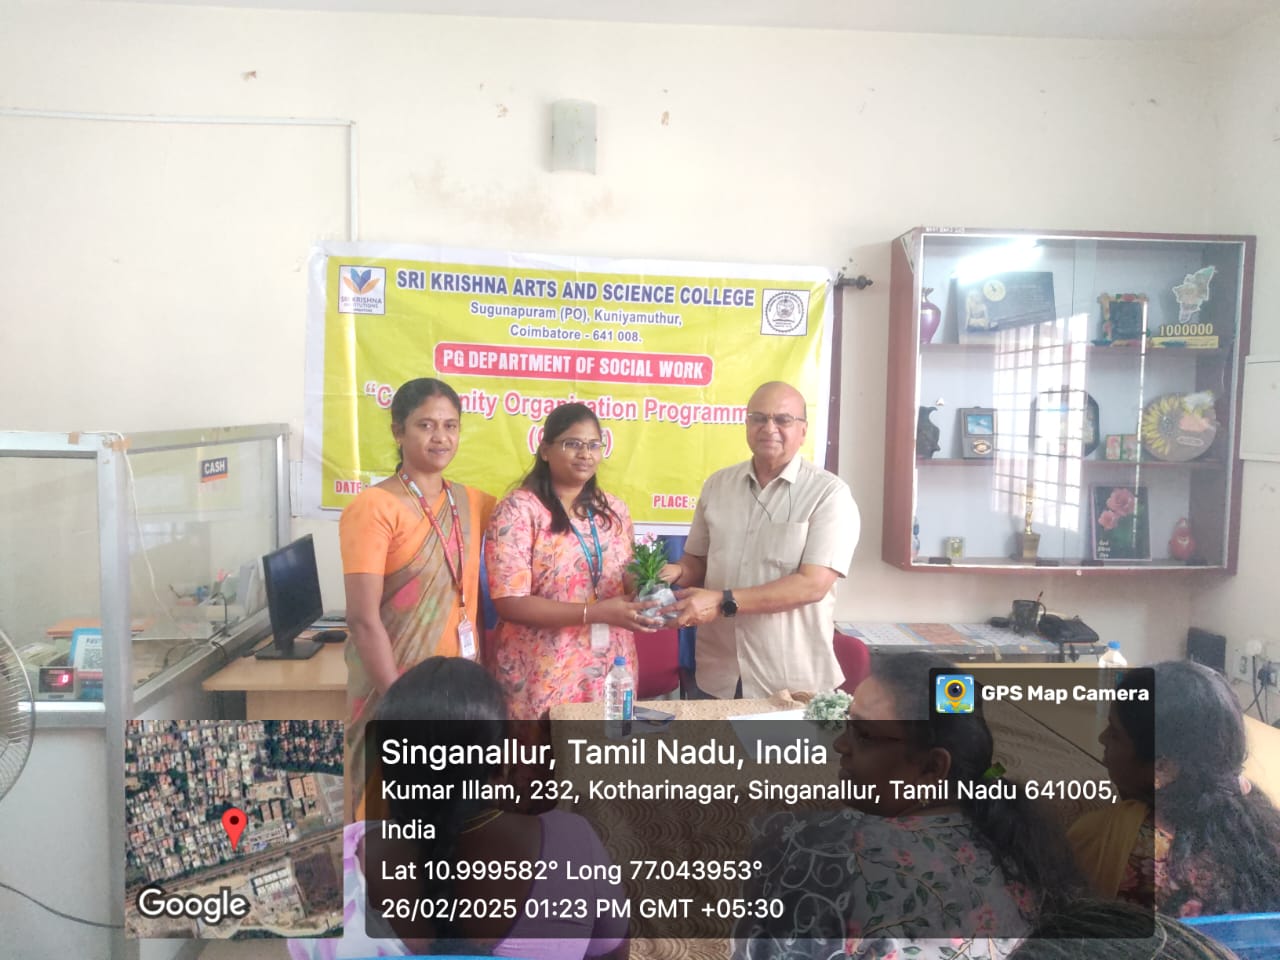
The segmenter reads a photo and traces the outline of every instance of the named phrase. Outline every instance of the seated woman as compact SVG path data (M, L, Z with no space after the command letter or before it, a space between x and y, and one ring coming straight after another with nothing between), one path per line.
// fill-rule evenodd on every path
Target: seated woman
M1005 958L1046 909L1074 896L1080 884L1063 837L993 764L993 740L980 708L973 714L937 715L930 708L929 668L953 669L944 659L922 652L876 658L871 676L857 686L844 733L836 741L843 781L857 794L847 810L801 815L779 814L769 817L750 858L764 861L762 875L747 885L744 897L782 900L786 908L780 921L749 921L738 926L735 957L824 957L841 953L856 958ZM957 784L979 784L991 798L961 798Z
M596 899L620 901L627 896L619 884L604 879L613 865L593 828L579 815L556 810L534 817L502 811L494 802L462 798L464 783L498 784L504 768L472 760L400 764L382 781L392 788L368 796L371 812L385 807L386 821L357 821L344 829L344 933L341 939L289 941L290 956L296 960L416 955L423 953L478 953L535 960L577 960L608 955L613 960L625 960L627 920L595 915ZM494 680L479 664L457 657L432 657L403 673L382 698L369 731L386 759L385 743L420 745L428 756L455 756L450 750L499 747L513 737L502 692ZM457 919L402 917L397 910L385 915L375 908L389 900L418 903L481 903L489 906L459 913ZM525 905L581 900L592 907L585 915L548 918ZM466 871L442 869L439 864L512 864L497 878L470 878ZM393 835L408 827L430 837L407 841ZM540 876L518 865L540 861L546 866ZM417 870L397 871L400 863L413 863ZM571 860L576 872L572 879L565 873ZM438 799L402 799L413 794Z
M1011 956L1009 960L1238 960L1236 954L1190 927L1170 918L1133 905L1114 901L1079 900L1042 919L1033 932Z
M1111 707L1108 725L1098 739L1104 747L1104 762L1123 802L1081 817L1068 832L1078 862L1100 897L1117 897L1176 917L1280 911L1280 814L1270 800L1241 776L1247 743L1241 706L1226 680L1210 669L1188 661L1173 661L1127 672L1119 687L1147 693L1149 699L1117 700Z

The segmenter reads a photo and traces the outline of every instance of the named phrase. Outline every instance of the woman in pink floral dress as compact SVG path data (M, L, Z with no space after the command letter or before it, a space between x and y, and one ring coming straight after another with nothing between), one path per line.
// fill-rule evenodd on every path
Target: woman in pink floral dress
M518 489L498 504L489 524L485 552L491 595L500 618L495 641L489 645L488 664L508 698L513 720L537 720L555 704L603 700L604 679L616 656L623 656L635 675L634 630L653 630L662 623L641 615L643 604L629 600L623 570L632 557L634 534L628 510L621 500L600 489L596 476L603 449L599 420L584 403L562 404L548 416L533 466Z

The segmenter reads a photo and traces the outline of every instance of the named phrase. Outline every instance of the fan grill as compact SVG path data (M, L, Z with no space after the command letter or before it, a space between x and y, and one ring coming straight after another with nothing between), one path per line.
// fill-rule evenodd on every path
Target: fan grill
M31 690L26 670L8 636L0 629L0 798L4 797L14 784L22 771L30 752L34 729L34 708Z

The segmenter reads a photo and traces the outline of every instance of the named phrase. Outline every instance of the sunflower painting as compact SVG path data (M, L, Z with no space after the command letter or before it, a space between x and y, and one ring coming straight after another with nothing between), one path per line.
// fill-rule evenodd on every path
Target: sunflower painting
M1093 556L1094 560L1150 560L1147 487L1096 485L1091 488L1090 504L1092 516Z
M1209 451L1217 432L1218 424L1215 413L1214 395L1210 390L1191 394L1166 394L1149 403L1142 414L1141 435L1144 448L1153 457L1162 461L1185 462L1200 457Z

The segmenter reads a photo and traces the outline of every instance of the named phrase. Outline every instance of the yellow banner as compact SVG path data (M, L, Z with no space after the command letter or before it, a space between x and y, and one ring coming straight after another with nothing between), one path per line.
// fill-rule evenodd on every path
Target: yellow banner
M560 403L580 401L593 408L601 422L605 455L598 475L603 488L624 499L640 528L674 533L687 527L703 482L713 471L749 457L745 433L746 404L756 385L771 380L787 381L805 394L810 429L802 456L825 450L832 284L826 269L653 261L618 261L357 244L330 244L313 257L308 349L308 410L304 442L304 505L339 510L366 485L386 477L397 463L388 410L397 386L416 377L438 377L458 391L463 409L461 443L447 476L500 497L516 486L532 464L545 416Z

